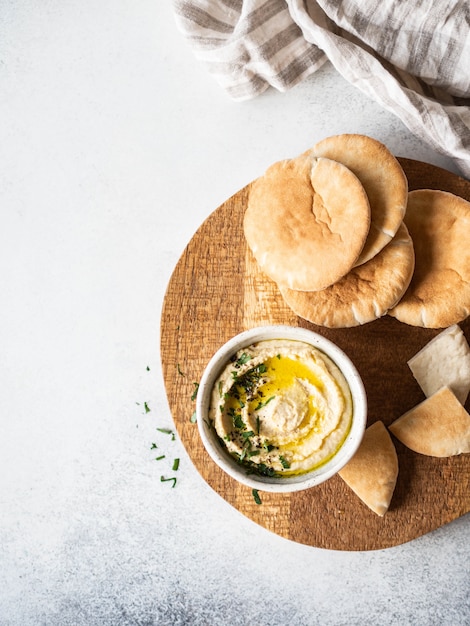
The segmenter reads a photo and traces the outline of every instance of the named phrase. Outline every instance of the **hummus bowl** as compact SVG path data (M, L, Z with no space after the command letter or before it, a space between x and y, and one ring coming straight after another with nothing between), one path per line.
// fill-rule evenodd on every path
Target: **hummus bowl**
M367 418L367 398L361 378L350 358L331 341L309 329L280 325L255 327L237 335L221 346L208 363L200 381L196 403L197 422L200 436L206 450L214 462L232 478L253 489L274 492L293 492L310 488L332 477L353 457L363 439Z

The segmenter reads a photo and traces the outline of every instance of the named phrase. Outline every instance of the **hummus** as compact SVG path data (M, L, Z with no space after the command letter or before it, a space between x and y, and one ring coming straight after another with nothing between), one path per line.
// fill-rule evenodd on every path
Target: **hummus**
M209 417L222 443L234 457L251 471L270 476L276 475L287 476L309 472L329 460L341 447L350 429L352 418L352 399L348 384L343 374L329 357L311 345L295 340L265 340L252 345L237 352L218 378L212 391Z

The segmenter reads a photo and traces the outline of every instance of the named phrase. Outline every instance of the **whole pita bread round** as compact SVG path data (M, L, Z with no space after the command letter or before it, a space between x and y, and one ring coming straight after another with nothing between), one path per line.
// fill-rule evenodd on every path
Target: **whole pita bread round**
M409 325L431 328L444 328L464 320L470 313L470 202L448 192L423 189L410 192L405 222L408 228L414 244L416 260L414 274L409 287L403 298L388 314Z
M383 422L377 421L366 429L363 439L358 450L352 459L339 471L339 475L364 503L373 511L380 516L384 515L388 509L396 486L399 468L397 453L392 440Z
M356 264L361 264L369 260L379 252L395 235L402 221L406 211L408 186L407 178L399 162L386 146L380 142L368 136L357 134L341 134L326 138L314 145L312 149L308 151L310 155L332 159L340 162L347 166L360 180L368 195L371 212L371 225L366 243Z
M303 156L295 159L278 162L271 166L266 173L252 184L244 220L244 231L247 243L262 270L276 282L290 288L308 291L322 289L335 282L347 273L355 263L364 245L370 225L370 209L367 196L357 177L345 166L332 160Z
M297 315L315 324L330 327L353 327L372 321L386 314L388 310L396 304L405 292L412 278L414 266L414 256L413 243L405 225L402 224L392 241L368 262L354 268L339 281L323 290L315 292L301 292L279 287L284 300Z

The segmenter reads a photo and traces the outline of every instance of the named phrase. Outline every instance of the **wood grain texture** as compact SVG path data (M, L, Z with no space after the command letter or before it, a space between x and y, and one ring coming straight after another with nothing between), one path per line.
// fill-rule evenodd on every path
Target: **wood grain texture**
M189 421L196 405L191 399L194 388L212 354L233 335L253 326L279 323L310 328L334 341L349 355L362 375L368 399L368 425L380 419L387 425L425 398L407 365L407 360L440 331L407 326L388 316L360 327L349 329L328 329L311 324L295 316L283 301L275 284L260 272L244 240L242 222L249 191L249 184L215 210L197 231L178 262L167 288L161 317L161 355L164 381L170 408L180 437L196 467L208 484L236 509L267 529L293 541L322 548L340 550L370 550L390 547L412 540L470 512L470 455L439 459L417 455L394 439L399 461L399 477L389 511L382 519L369 510L338 476L312 489L292 494L275 494L260 492L262 504L256 505L250 489L239 484L220 470L204 450L196 425ZM408 177L410 189L433 188L453 192L470 201L470 182L440 168L413 160L399 158ZM470 339L470 318L460 325Z

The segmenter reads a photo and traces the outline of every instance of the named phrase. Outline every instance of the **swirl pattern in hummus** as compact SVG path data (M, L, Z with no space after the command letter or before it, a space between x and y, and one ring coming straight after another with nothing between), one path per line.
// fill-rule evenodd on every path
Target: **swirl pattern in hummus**
M349 386L341 371L327 355L307 343L293 340L268 340L259 342L239 351L224 369L213 388L209 416L220 439L230 453L242 463L260 474L289 476L308 472L328 461L340 448L350 429L352 418L352 401Z

